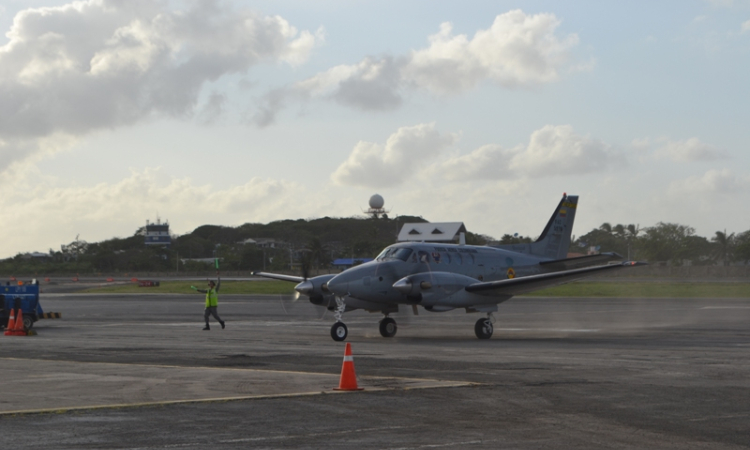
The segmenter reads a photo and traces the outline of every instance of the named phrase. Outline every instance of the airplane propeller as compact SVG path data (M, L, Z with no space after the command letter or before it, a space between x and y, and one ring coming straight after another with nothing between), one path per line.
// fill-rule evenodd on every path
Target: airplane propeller
M309 252L304 252L301 261L301 272L303 281L295 286L295 294L293 302L297 302L302 294L309 296L312 292L314 288L313 284L308 280L310 273L310 259Z

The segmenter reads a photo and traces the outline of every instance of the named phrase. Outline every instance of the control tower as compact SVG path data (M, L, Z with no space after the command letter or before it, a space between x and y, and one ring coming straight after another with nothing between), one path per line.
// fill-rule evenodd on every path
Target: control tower
M161 223L160 219L157 217L156 223L152 223L146 220L146 225L144 231L145 245L154 245L169 246L171 243L171 237L169 231L169 226L168 222Z

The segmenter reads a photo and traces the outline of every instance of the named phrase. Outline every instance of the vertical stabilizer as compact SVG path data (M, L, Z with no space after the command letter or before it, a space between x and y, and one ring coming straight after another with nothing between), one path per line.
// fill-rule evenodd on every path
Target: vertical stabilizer
M572 229L578 202L578 196L564 196L556 208L542 233L535 243L532 244L533 249L532 254L546 257L554 259L562 259L566 258L570 244Z
M534 243L526 244L500 245L496 247L518 252L530 254L544 258L555 259L566 259L571 239L572 230L578 202L578 196L570 196L564 195L556 208L538 239Z

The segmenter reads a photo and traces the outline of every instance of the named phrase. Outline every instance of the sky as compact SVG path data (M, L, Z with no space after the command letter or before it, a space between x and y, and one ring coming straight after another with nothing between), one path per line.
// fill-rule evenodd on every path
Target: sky
M581 196L573 234L583 234L605 222L652 226L661 221L688 225L707 238L717 231L740 232L750 229L750 30L750 0L629 1L623 2L360 0L293 1L4 0L0 10L0 158L0 209L3 219L0 258L23 252L56 250L78 238L91 242L132 235L149 220L169 220L173 234L185 234L204 224L231 226L277 220L360 216L372 194L381 194L391 215L417 215L432 221L463 221L469 230L498 238L505 233L538 236L563 193Z

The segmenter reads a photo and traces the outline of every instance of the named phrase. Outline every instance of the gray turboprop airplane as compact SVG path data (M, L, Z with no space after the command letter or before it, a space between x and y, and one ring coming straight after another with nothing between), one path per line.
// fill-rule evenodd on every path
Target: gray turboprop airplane
M615 253L605 253L571 258L566 258L579 197L564 195L539 238L534 243L490 246L478 246L422 242L405 242L393 244L382 251L375 260L346 270L338 274L323 275L310 278L260 272L255 275L298 283L295 289L298 293L307 296L313 304L324 306L335 313L336 321L331 328L331 337L337 341L343 341L348 336L348 329L342 321L342 313L357 309L385 314L379 326L382 337L394 337L397 331L396 321L388 314L397 312L400 305L411 306L416 315L418 305L431 312L442 312L463 308L468 312L487 313L475 323L475 334L480 339L489 339L493 332L494 314L498 309L498 305L516 295L568 282L596 274L643 264L636 262L612 262L623 258Z

